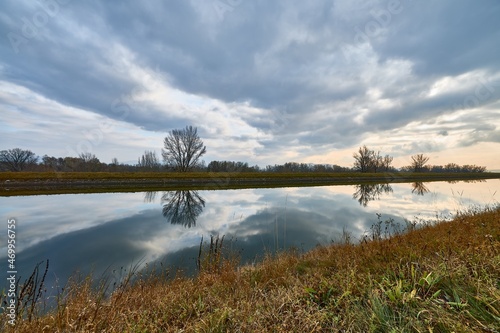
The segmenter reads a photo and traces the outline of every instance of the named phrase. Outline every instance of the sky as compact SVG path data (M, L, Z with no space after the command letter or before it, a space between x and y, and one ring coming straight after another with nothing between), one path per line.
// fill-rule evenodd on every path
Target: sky
M429 164L475 164L500 171L500 8L500 1L360 0L271 1L259 0L81 1L70 0L3 0L0 6L0 150L16 148L28 149L40 156L75 156L88 151L107 164L115 157L121 162L135 163L145 150L155 150L160 157L164 137L172 130L194 125L208 149L203 160L234 160L262 166L288 162L323 163L352 166L354 152L362 145L393 156L396 168L411 164L411 155L423 153L430 157Z

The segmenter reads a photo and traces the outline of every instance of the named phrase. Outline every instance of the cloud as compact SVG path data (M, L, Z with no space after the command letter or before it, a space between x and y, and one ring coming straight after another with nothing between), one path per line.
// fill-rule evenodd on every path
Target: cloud
M484 127L476 129L470 132L466 133L463 137L463 139L459 142L459 146L466 147L471 146L477 143L484 142L491 142L500 143L500 131L494 126L484 126Z
M480 126L486 119L497 127L500 123L494 117L500 97L500 70L497 47L500 6L497 1L488 0L480 4L448 0L435 4L428 1L331 1L272 3L265 1L153 1L146 4L128 1L119 4L94 1L85 2L53 0L51 10L39 3L9 0L4 3L0 21L0 31L4 37L0 42L0 78L3 84L27 89L24 98L54 102L69 110L81 110L95 115L108 122L118 122L131 129L132 137L122 142L139 148L132 153L120 148L119 160L130 160L150 147L153 138L159 138L171 129L194 124L209 144L206 159L251 159L257 163L282 163L275 156L305 160L312 156L350 148L396 134L405 141L404 130L418 123L441 122L443 117L470 111L470 127ZM16 138L5 142L5 148L22 145L36 145L28 136L40 132L42 125L32 122L22 125L10 119L2 134L18 131ZM31 148L42 153L44 146L58 146L63 134L58 137L50 120L44 122L48 133L41 146ZM440 131L448 131L448 139L464 134L445 124L432 133L432 140L438 140ZM15 92L11 90L0 101L9 110L15 109ZM98 156L112 155L113 141L95 148ZM32 105L18 111L35 115L41 108ZM413 130L415 142L429 139ZM452 143L436 145L432 149L447 149ZM407 146L406 152L417 153L418 146ZM18 45L7 37L13 34L20 37ZM481 143L483 139L469 140L472 145ZM152 140L137 139L148 135ZM497 142L494 137L484 139ZM160 150L161 138L156 144Z

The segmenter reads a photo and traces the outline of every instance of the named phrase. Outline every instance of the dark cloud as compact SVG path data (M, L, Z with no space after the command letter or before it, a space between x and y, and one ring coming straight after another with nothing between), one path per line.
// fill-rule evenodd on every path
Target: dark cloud
M496 127L484 126L483 128L479 128L472 131L466 134L464 138L458 143L459 146L466 147L481 142L491 142L500 143L500 130L497 130Z
M298 154L307 158L307 147L318 152L354 146L374 134L401 128L416 122L426 122L457 111L495 106L500 98L498 83L500 49L498 49L500 4L494 0L473 3L465 1L418 2L403 0L398 2L374 1L358 2L340 1L292 2L244 1L217 6L221 2L169 1L136 2L70 1L52 0L52 7L26 1L5 1L0 19L0 74L2 81L24 87L54 101L127 123L145 131L160 132L193 124L210 139L224 140L245 128L250 141L262 144L253 151L272 155L287 142L295 141ZM432 87L447 78L444 82L431 94ZM488 87L480 82L493 82Z
M498 71L500 50L493 40L500 38L497 18L500 14L500 5L497 1L491 0L479 3L464 1L454 1L448 0L437 3L402 1L405 5L399 19L394 21L394 26L389 26L391 42L375 43L376 50L385 58L398 57L412 60L416 64L415 70L418 75L424 76L447 75L457 75L480 68Z
M438 132L438 135L444 136L448 136L448 131L446 130L442 130Z

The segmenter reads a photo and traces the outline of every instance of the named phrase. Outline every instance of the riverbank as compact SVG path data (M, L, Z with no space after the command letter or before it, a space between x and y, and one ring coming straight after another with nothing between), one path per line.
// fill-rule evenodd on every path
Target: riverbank
M36 316L30 321L18 321L13 329L4 320L0 326L8 332L257 332L497 332L500 327L500 211L499 207L478 211L472 210L459 214L450 222L429 223L419 228L409 222L404 232L396 232L386 239L382 238L384 222L372 229L372 233L353 244L348 234L337 244L315 249L305 254L283 253L250 267L238 267L234 256L222 257L217 244L202 252L200 263L201 273L195 278L178 277L170 281L161 276L142 277L136 283L117 290L110 299L104 300L101 294L92 292L88 278L78 285L68 286L55 312L42 316Z
M229 189L273 187L344 185L364 183L428 182L433 181L449 181L495 179L500 179L500 173L405 173L401 172L381 173L266 173L260 172L250 173L209 173L205 172L191 173L160 172L156 173L150 172L123 173L103 172L45 172L41 173L31 172L0 172L0 196L78 193L121 192L155 191L185 189L190 190L206 190Z

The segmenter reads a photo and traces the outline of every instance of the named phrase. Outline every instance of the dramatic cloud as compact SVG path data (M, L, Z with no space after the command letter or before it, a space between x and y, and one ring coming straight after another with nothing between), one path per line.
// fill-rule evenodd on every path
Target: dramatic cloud
M72 156L90 150L107 163L115 156L121 161L135 161L146 148L159 152L165 132L188 125L197 126L208 148L206 159L242 160L261 165L297 161L352 165L352 151L364 144L395 156L400 166L411 153L434 153L431 163L445 163L446 152L453 151L456 163L474 163L500 170L499 157L481 156L476 153L500 148L500 47L500 2L493 0L477 2L447 0L438 2L404 0L280 2L238 0L121 2L53 0L35 2L7 0L2 5L0 16L0 95L2 150L17 147L30 149L39 155Z

